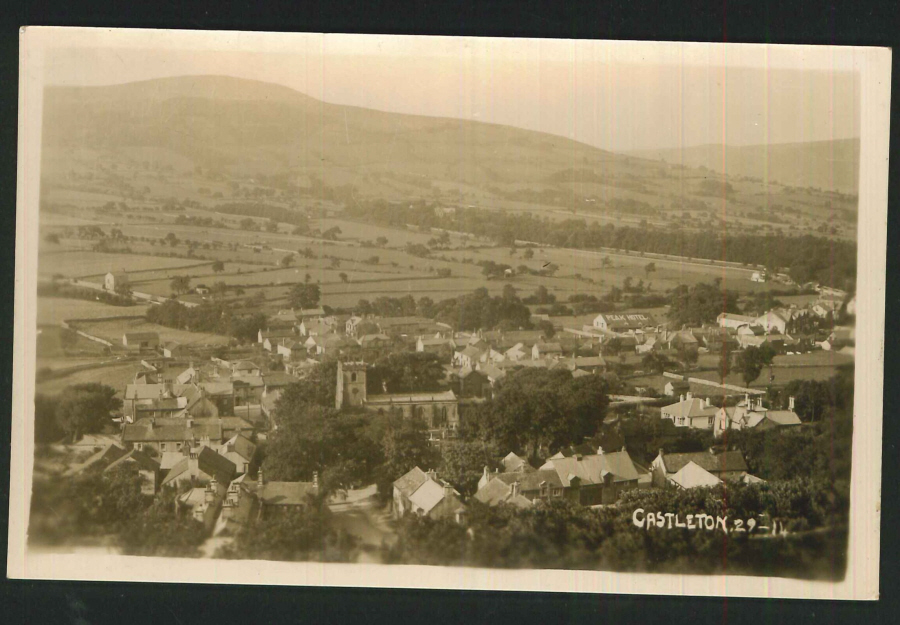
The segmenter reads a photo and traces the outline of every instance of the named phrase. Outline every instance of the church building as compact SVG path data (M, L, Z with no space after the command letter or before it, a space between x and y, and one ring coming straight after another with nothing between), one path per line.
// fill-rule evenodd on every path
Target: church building
M452 390L437 392L367 394L366 385L366 364L362 362L342 362L338 361L335 405L338 410L345 406L358 407L380 414L392 414L401 415L406 418L419 418L427 424L433 438L443 438L457 429L459 425L458 400Z

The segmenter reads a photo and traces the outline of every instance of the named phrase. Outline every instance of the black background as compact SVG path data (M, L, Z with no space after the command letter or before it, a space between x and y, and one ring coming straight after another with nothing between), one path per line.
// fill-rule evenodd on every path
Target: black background
M900 8L896 0L876 2L827 2L778 1L681 3L612 1L603 3L494 1L392 3L379 1L263 2L243 0L130 2L38 1L3 3L0 12L0 249L4 292L0 298L0 445L0 541L7 537L9 453L15 223L18 27L24 25L115 27L527 37L896 46L900 30ZM0 591L0 623L171 623L240 622L249 625L283 621L377 623L506 622L559 624L588 621L621 625L636 623L866 623L871 625L900 622L897 576L898 430L898 336L893 323L900 318L898 214L889 211L884 413L881 602L844 602L597 595L197 585L46 582L5 580ZM898 198L897 110L899 97L892 100L890 204Z

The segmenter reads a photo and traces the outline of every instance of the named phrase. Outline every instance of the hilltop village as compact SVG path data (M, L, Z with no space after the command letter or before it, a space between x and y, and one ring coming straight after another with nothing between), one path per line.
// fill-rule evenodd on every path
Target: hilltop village
M703 297L710 284L673 294L667 310L619 310L578 318L533 311L525 328L503 323L466 332L427 315L383 315L364 305L344 313L321 306L283 308L262 319L246 341L211 347L167 340L155 331L124 332L108 353L132 365L124 388L110 388L103 380L67 387L55 398L36 398L36 438L51 443L36 460L35 539L66 540L65 531L45 515L61 479L83 484L65 495L81 532L131 553L400 562L444 561L446 554L435 554L434 540L450 548L467 531L475 554L494 513L508 517L543 509L570 516L570 530L592 512L608 522L662 496L681 503L689 492L733 491L741 513L769 518L752 522L770 536L831 525L837 512L818 509L836 483L821 483L819 447L851 405L855 297L822 287L802 305L778 303L755 314L721 313L700 323L678 323L678 315L695 315L683 305ZM513 288L495 298L476 293L465 303L494 307L502 319L525 307ZM98 490L128 497L101 513L91 503L70 501ZM815 461L800 474L778 451L790 449ZM126 276L109 273L94 289L119 294ZM783 492L800 488L801 510L782 504ZM803 377L825 364L837 365L830 380ZM503 552L487 565L508 565L525 556ZM169 301L150 311L164 325L166 310L185 305ZM739 503L744 488L756 489L756 503ZM178 539L156 533L180 527ZM610 527L600 532L608 537L627 530ZM98 531L84 531L84 524L95 523Z

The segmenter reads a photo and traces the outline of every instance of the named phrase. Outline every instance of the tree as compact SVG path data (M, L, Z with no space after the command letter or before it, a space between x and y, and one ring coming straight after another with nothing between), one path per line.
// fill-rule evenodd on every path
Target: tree
M491 471L501 468L500 463L494 458L499 455L482 441L447 441L441 445L441 463L438 471L441 478L446 480L459 490L462 495L471 496L477 491L478 483L486 466Z
M169 243L172 248L178 244L178 240L177 236L173 233L169 232L164 239L165 241Z
M684 371L688 370L698 362L698 353L696 349L688 348L682 348L678 350L678 358L682 365Z
M302 413L307 405L315 405L325 408L333 407L335 403L337 380L337 361L329 361L318 364L312 368L306 377L285 387L275 406L275 410L279 420L286 418L290 415Z
M294 256L292 253L286 255L280 260L279 265L283 268L289 268L293 264L294 260Z
M735 359L734 370L740 373L746 385L749 385L758 378L763 368L771 364L774 357L774 351L767 343L760 347L751 346L738 353Z
M176 500L177 492L173 487L168 487L158 495L154 503L136 516L133 509L129 511L129 521L118 537L118 543L125 555L150 555L162 557L199 557L199 547L207 539L207 534L202 523L194 519L193 516L183 510L176 512Z
M341 272L339 275L340 280L344 283L348 283L349 281L348 275L344 272Z
M531 368L521 370L507 376L500 385L493 399L482 413L483 431L499 448L528 453L536 457L540 447L544 446L552 448L582 442L585 436L593 435L603 420L608 402L606 395L606 382L597 376L572 379L570 371Z
M231 542L220 548L215 557L230 559L243 559L289 561L332 561L349 562L359 540L342 530L335 530L331 520L331 514L326 506L311 500L307 506L299 509L292 509L265 517L251 527L242 528Z
M97 383L85 383L67 387L59 394L56 415L58 423L69 439L73 441L79 440L84 434L98 432L111 423L112 414L122 408L122 400L116 397L116 389Z
M650 274L656 271L656 267L655 262L650 262L645 265L644 270L648 278Z
M392 496L392 482L417 466L426 471L437 467L440 462L439 454L429 441L427 426L421 419L407 419L400 416L386 415L384 433L381 439L384 462L376 474L379 497L386 501Z
M170 288L173 293L178 294L182 294L187 293L190 289L190 277L186 276L175 276L170 283Z
M544 319L537 324L537 328L543 332L545 338L549 339L553 338L556 334L556 329L552 322L548 320Z
M642 359L641 364L645 372L656 374L658 375L663 373L671 364L670 360L663 354L655 351L647 352Z
M740 309L737 304L738 300L738 293L727 291L707 283L699 283L690 287L681 285L673 289L670 299L670 307L668 313L669 320L676 326L696 326L715 321L720 313L739 313Z
M318 284L303 283L305 284L297 284L293 286L288 295L288 302L291 307L300 308L314 308L318 306L321 294Z
M66 432L61 428L56 413L57 405L58 401L56 397L45 395L41 393L36 393L34 399L35 406L34 427L35 443L51 443L60 440Z
M533 258L534 254L533 249L529 248L524 251L523 256L524 259L529 260Z
M376 244L380 247L384 247L388 244L388 240L387 238L383 236L379 236L376 240Z
M335 226L324 231L321 235L323 239L330 240L337 240L338 237L342 232L339 226Z
M54 244L59 244L60 242L60 238L58 234L54 233L50 233L45 236L44 239L46 242Z
M372 367L367 371L367 390L373 394L383 393L385 386L390 393L423 392L432 392L440 389L444 376L444 371L442 363L438 355L428 352L397 352L376 360Z

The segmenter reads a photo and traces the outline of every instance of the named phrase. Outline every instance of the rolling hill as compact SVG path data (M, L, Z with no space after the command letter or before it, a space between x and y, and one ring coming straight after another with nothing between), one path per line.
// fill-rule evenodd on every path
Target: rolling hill
M834 220L834 210L847 225L854 222L855 204L851 198L835 198L812 190L799 193L766 185L760 180L717 174L707 162L714 160L712 148L700 151L707 169L602 150L564 137L502 125L455 119L408 115L327 103L280 85L221 76L186 76L99 87L46 87L43 110L42 180L48 187L83 193L106 193L108 188L124 199L233 198L236 186L267 186L287 201L293 189L345 189L354 197L406 201L414 198L505 209L547 211L558 216L589 215L685 225L693 218L697 228L723 218L722 201L727 196L731 223L790 225L810 229ZM832 153L823 146L811 146L808 158L797 156L804 146L772 152L799 172L823 170L819 160ZM787 169L770 158L770 176ZM848 147L846 160L859 154Z
M841 139L830 141L765 145L737 146L707 145L659 150L632 152L635 156L674 163L680 163L690 167L704 167L716 172L762 179L767 175L769 179L787 185L799 187L811 187L856 194L858 189L859 139Z

